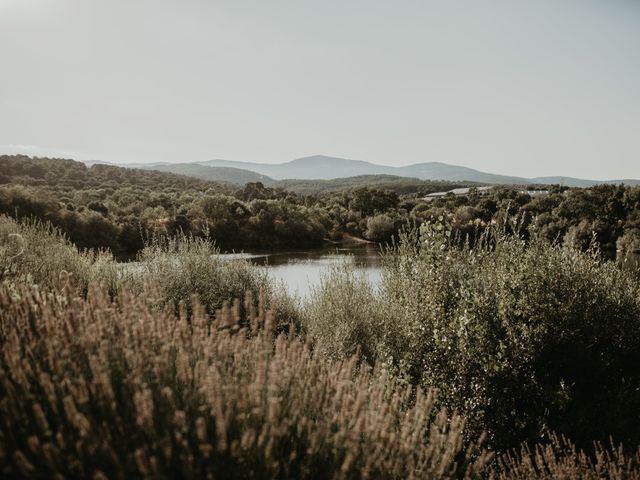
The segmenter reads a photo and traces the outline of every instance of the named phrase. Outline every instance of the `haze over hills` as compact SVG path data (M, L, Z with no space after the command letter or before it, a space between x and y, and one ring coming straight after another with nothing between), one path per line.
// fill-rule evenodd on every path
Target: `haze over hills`
M501 175L484 172L470 168L437 162L428 162L399 167L380 165L360 160L355 160L319 155L315 155L277 164L268 164L223 160L212 160L198 163L214 167L230 167L250 170L267 176L277 180L289 179L310 180L316 179L325 180L365 175L393 175L401 177L410 177L426 180L464 181L491 184L561 184L573 187L584 187L607 183L624 183L630 185L640 185L640 180L632 179L599 181L560 176L531 178Z
M291 180L334 180L355 177L369 177L373 184L386 183L383 179L375 180L375 176L391 176L396 179L459 182L468 182L497 185L559 184L570 187L587 187L599 184L613 184L640 185L640 179L593 180L559 176L535 177L531 178L493 174L466 167L437 162L427 162L398 167L374 164L366 161L319 155L314 155L276 164L236 161L218 159L200 162L178 163L161 162L151 163L119 164L125 167L159 170L191 176L206 180L240 184L259 181L269 186ZM105 162L84 162L88 164Z

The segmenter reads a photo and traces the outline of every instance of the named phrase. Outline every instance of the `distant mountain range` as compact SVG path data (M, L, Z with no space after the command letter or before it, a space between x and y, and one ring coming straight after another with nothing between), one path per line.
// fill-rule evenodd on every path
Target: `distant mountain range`
M220 181L237 184L260 181L269 186L279 180L291 179L302 180L325 180L370 175L389 175L424 180L463 181L495 185L502 184L508 185L559 184L571 187L587 187L599 184L613 184L640 185L640 179L619 179L600 181L558 176L526 178L488 173L466 167L451 165L439 162L428 162L398 167L375 164L365 161L319 155L315 155L277 164L270 164L223 160L214 160L190 163L163 163L122 165L128 167L160 170L192 176L208 180Z
M301 158L280 164L267 164L221 160L206 161L201 164L213 167L231 167L249 170L268 176L274 179L331 179L365 175L393 175L403 177L411 177L423 180L465 181L492 184L560 184L572 187L584 187L607 183L613 184L624 183L630 185L640 185L640 180L634 179L625 179L602 181L588 180L570 177L538 177L532 178L509 176L488 173L465 167L436 162L428 162L399 167L379 165L364 161L318 155Z

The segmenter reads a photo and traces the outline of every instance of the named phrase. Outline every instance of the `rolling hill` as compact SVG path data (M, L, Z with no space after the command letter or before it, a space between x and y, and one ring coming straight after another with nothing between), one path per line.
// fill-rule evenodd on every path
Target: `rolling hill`
M313 179L326 180L366 175L391 175L403 177L413 177L422 180L466 181L495 184L527 184L532 182L525 178L491 174L465 167L450 165L439 162L428 162L399 167L379 165L364 161L339 158L320 155L301 158L280 164L264 164L248 162L239 162L223 160L213 160L201 163L208 166L241 168L254 171L278 180L287 179L312 180Z
M240 185L250 182L259 182L271 186L275 185L302 191L319 191L331 189L344 189L347 185L367 182L371 185L394 184L410 181L462 182L495 185L525 185L558 184L570 187L588 187L600 184L624 184L632 186L640 186L640 179L593 180L559 176L536 177L532 178L494 174L466 167L437 162L427 162L398 167L374 164L366 161L319 155L315 155L277 164L223 160L219 159L200 162L176 163L163 162L153 163L117 164L123 167L170 172L208 180ZM87 164L107 162L86 161ZM316 181L317 185L312 186L308 183ZM344 178L346 182L337 182Z
M364 175L372 175L383 174L403 176L407 176L393 171L394 167L382 166L363 161L344 159L340 158L317 155L316 156L306 157L279 164L265 164L250 162L241 162L222 160L212 160L201 163L205 165L221 167L235 167L254 171L278 180L288 179L313 180L317 179L326 180Z
M270 185L274 183L273 179L265 175L248 170L239 168L220 166L211 166L195 163L163 163L159 164L142 164L136 165L136 168L174 173L199 178L205 180L229 183L239 185L243 185L250 182L261 182L266 185Z
M585 187L606 183L613 184L624 183L628 185L640 185L640 180L632 179L626 179L599 181L560 176L531 178L501 175L484 172L466 167L451 165L440 162L427 162L399 167L380 165L360 160L355 160L319 155L315 155L277 164L267 164L251 162L243 162L223 160L212 160L200 163L207 166L218 167L229 167L250 170L277 180L289 179L306 180L326 180L367 175L392 175L402 177L411 177L423 180L460 181L490 184L514 184L518 185L537 184L561 184L573 187Z
M583 179L568 177L553 176L551 177L537 177L530 179L533 183L546 184L559 184L570 187L589 187L601 184L623 184L631 186L640 186L640 180L634 179L624 179L600 181Z

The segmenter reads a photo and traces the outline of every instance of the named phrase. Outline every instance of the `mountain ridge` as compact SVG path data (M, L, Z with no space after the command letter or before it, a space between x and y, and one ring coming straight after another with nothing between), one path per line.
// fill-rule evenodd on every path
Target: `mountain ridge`
M322 155L313 155L275 164L265 164L254 162L235 161L218 159L196 163L214 167L229 167L250 170L277 180L293 179L300 180L328 180L363 175L393 175L403 177L412 177L424 180L464 181L491 184L561 184L572 187L585 187L601 184L613 184L624 183L628 185L640 185L640 180L636 179L591 180L565 176L543 176L530 178L489 173L467 167L438 162L422 162L400 167L375 164L370 162Z
M131 168L153 169L193 176L206 180L212 180L238 184L259 181L269 186L284 180L334 180L360 176L383 175L437 181L469 182L498 185L520 185L559 184L570 187L589 187L600 184L624 184L632 186L640 186L640 179L591 180L567 176L551 176L525 177L494 174L463 166L453 165L438 161L414 163L406 166L394 166L375 164L367 161L320 155L313 155L275 164L217 159L204 161L175 163L165 162L120 164L120 166ZM84 162L88 163L108 163L106 162Z

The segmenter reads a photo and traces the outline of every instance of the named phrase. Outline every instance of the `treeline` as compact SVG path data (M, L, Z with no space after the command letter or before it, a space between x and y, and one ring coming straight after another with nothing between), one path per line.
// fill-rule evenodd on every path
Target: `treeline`
M276 181L275 186L301 194L314 194L352 190L363 187L373 187L377 189L390 190L400 195L407 195L414 194L421 196L436 192L447 191L457 188L471 187L478 184L473 182L430 180L423 180L416 178L377 174L378 175L361 175L345 178L311 180L289 179Z
M237 190L226 185L174 174L149 170L138 170L98 164L88 167L80 162L56 159L33 159L23 156L1 156L0 161L0 211L16 218L32 217L50 222L64 232L77 245L83 248L108 248L117 254L132 254L141 250L146 240L154 236L182 232L213 239L224 249L253 247L272 248L291 246L319 246L331 226L324 212L307 205L297 197L282 190L265 188L260 184L250 184L245 188Z
M43 187L74 188L78 189L131 187L146 188L186 188L200 190L221 185L214 182L208 182L196 178L170 173L160 172L152 170L128 169L106 164L94 164L88 167L85 163L67 159L35 158L22 155L0 155L0 185L14 183L33 186Z
M585 250L595 241L603 250L613 251L617 249L624 251L634 251L640 249L640 188L621 185L599 185L588 188L569 188L550 185L544 194L503 187L495 187L483 194L472 188L468 195L455 196L449 195L428 203L417 202L410 214L418 220L433 220L442 216L448 218L454 230L475 237L474 232L481 231L491 224L504 225L507 230L517 229L521 235L528 236L531 230L538 236L550 241L569 245ZM506 223L509 218L519 218L519 224L515 226Z
M522 188L496 187L486 192L471 188L466 195L449 195L429 201L423 197L437 187L448 188L460 185L434 182L418 191L403 194L388 188L359 186L340 190L303 195L255 182L241 188L153 170L138 170L98 164L90 166L70 160L31 158L23 156L0 156L0 211L16 218L33 217L50 222L62 230L77 245L84 248L108 248L117 254L134 254L142 249L145 239L160 235L171 235L181 232L213 240L223 249L317 247L327 240L338 241L346 234L378 242L387 241L407 224L419 224L442 217L446 218L459 238L476 238L490 225L497 224L527 236L530 229L545 239L586 249L594 240L605 250L637 251L640 247L640 188L610 185L597 186L586 189L569 189L558 186L550 186L547 194L534 194ZM506 224L505 219L519 218L519 225Z

